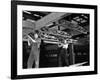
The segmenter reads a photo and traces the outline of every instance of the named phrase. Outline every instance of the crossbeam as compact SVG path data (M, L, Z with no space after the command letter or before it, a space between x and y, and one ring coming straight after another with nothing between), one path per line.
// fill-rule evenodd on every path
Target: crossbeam
M36 30L37 30L43 27L52 22L54 22L60 19L65 15L68 16L66 15L71 15L69 13L67 14L63 12L55 12L51 13L48 15L39 20L35 22Z

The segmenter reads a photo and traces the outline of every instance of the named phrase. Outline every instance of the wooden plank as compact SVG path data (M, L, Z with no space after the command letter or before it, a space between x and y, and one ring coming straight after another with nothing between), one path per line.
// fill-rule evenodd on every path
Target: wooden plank
M66 13L62 12L54 12L52 13L51 13L48 15L39 20L35 23L36 29L39 29L43 27L52 22L54 22L62 18L62 16L64 16L66 14L66 16L71 14L68 13L67 15Z

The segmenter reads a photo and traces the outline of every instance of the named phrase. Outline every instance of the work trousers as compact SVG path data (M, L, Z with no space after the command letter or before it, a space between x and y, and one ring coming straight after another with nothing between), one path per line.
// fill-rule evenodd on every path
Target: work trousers
M69 61L68 56L69 56L68 52L66 48L61 48L59 53L58 56L58 66L60 67L65 66L69 66Z
M33 64L35 64L35 68L39 68L39 62L40 50L38 47L38 43L32 43L31 50L28 60L27 65L28 68L32 68Z

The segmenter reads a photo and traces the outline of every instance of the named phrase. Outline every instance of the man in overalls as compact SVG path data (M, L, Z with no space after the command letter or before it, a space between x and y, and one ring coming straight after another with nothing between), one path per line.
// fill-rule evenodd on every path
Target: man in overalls
M68 57L69 56L68 52L67 48L68 50L68 45L69 45L65 39L64 41L64 45L63 43L61 47L60 45L60 51L58 55L58 66L60 67L65 66L69 66L69 62Z
M27 66L28 68L32 68L33 64L35 64L35 68L39 68L39 63L40 49L40 45L41 41L40 38L39 38L37 33L35 32L33 35L33 37L31 36L32 34L31 33L28 35L29 39L29 41L31 48L30 54L28 59Z

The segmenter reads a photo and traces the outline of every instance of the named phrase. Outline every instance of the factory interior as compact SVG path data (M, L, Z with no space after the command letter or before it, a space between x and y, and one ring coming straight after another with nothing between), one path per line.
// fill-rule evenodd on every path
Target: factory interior
M67 59L68 61L68 66L66 67L75 66L89 66L89 54L90 56L89 49L89 28L90 24L89 23L89 18L90 20L89 14L81 13L76 13L58 12L54 12L36 11L31 11L26 10L22 11L23 16L22 21L22 28L23 32L22 34L23 52L22 56L23 54L22 62L23 60L23 69L27 69L27 62L30 54L31 48L32 47L28 46L28 41L27 34L34 31L35 30L40 30L44 32L45 34L46 30L49 34L48 30L52 31L54 36L56 36L60 37L61 39L65 36L70 36L69 40L75 40L75 42L73 42L69 43L67 51L68 55ZM60 49L59 44L55 44L60 41L56 40L58 39L53 39L49 37L49 38L42 39L40 47L39 66L39 68L58 67L59 67L58 62L59 64L59 59L58 61ZM60 32L59 36L58 36L58 32ZM34 64L33 67L34 69ZM59 66L62 67L64 66ZM58 37L54 37L56 38ZM57 32L57 35L56 34Z

